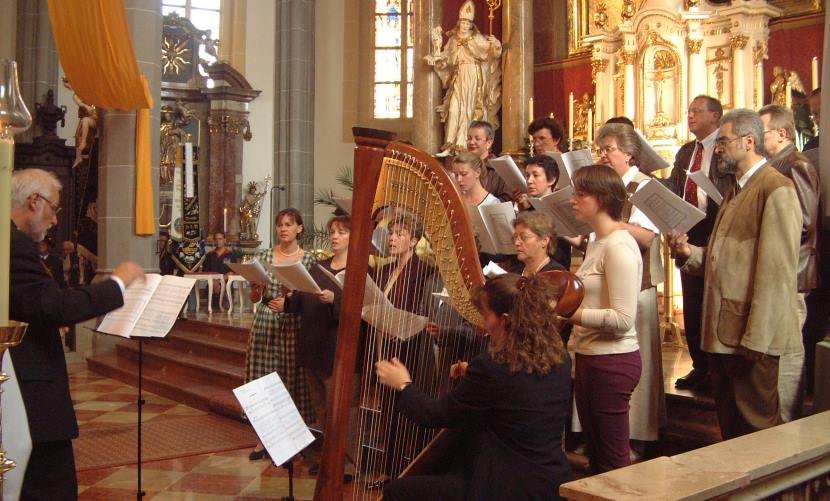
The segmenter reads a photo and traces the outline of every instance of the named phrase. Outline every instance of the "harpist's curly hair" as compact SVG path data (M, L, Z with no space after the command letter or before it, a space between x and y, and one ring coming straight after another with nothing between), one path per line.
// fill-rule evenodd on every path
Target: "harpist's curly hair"
M545 375L553 368L562 362L566 355L555 314L551 305L556 301L556 289L551 281L539 275L527 279L511 272L489 280L474 292L474 302L480 309L484 303L495 313L508 315L505 327L506 333L503 342L495 343L491 342L488 349L495 362L508 364L513 372L524 372L530 374Z

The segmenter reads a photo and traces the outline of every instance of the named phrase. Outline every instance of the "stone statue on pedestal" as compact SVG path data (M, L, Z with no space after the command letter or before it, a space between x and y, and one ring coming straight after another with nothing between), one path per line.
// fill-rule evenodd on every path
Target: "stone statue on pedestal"
M471 121L484 120L497 127L497 113L501 106L501 44L493 35L483 36L474 23L474 2L467 0L461 7L456 28L447 33L448 37L442 49L441 44L443 33L441 27L434 28L432 34L433 53L424 57L426 62L435 68L445 90L443 102L435 108L444 124L445 140L438 156L448 156L466 150L467 130Z

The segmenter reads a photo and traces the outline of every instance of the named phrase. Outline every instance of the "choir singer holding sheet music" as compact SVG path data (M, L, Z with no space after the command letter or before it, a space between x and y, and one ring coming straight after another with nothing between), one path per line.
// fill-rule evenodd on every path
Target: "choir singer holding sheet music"
M27 466L24 458L17 457L19 470L26 464L20 499L72 500L77 498L77 484L71 440L78 436L78 428L69 389L68 376L59 329L106 313L122 306L124 287L145 276L142 268L134 262L126 261L117 266L109 279L86 287L62 290L38 257L37 242L44 238L49 228L57 224L57 217L60 212L61 183L53 173L38 169L27 169L14 172L11 185L11 262L10 319L29 323L27 333L19 346L10 349L11 358L22 395L32 447ZM25 443L29 437L11 432L3 437L7 449L16 441Z

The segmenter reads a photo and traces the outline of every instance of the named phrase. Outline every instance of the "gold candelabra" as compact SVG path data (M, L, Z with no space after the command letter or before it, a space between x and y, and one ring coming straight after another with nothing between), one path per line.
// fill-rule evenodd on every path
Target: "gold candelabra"
M493 28L494 14L496 10L500 8L501 4L501 0L485 0L488 7L489 13L488 11L489 27L489 34L492 35L493 33Z
M9 321L8 325L4 326L0 326L0 385L9 380L9 376L2 370L2 360L6 350L11 347L18 345L22 340L27 328L28 324L14 321ZM5 479L5 474L17 466L15 461L5 456L5 451L2 447L2 439L0 436L0 487ZM0 412L0 422L2 422L2 415ZM0 395L2 391L0 388Z

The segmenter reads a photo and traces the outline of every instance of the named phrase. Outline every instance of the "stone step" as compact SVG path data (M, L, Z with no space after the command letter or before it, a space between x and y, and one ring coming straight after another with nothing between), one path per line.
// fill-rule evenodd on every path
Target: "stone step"
M207 359L218 360L238 366L244 366L247 346L247 340L227 339L217 336L210 336L200 333L184 331L177 331L169 335L164 346L177 351Z
M156 374L173 378L182 376L194 381L203 381L216 387L231 389L244 383L244 357L241 364L221 360L196 354L183 352L174 348L169 340L153 340L144 344L143 355L143 369L146 374ZM118 356L138 363L139 349L137 343L118 344L116 352Z

